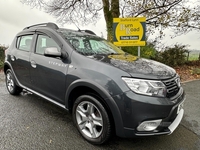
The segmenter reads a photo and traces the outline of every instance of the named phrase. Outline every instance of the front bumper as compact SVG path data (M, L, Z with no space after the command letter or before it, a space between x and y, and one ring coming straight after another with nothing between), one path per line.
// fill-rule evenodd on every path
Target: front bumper
M140 95L135 94L132 92L127 92L121 96L120 106L118 105L121 109L120 108L123 121L124 129L122 134L120 135L125 135L122 137L129 137L142 136L163 135L169 134L173 133L180 123L182 119L184 114L184 110L182 106L182 105L185 100L185 94L182 88L178 96L172 100L167 98L161 98L151 97ZM154 130L150 131L144 131L138 130L138 126L142 124L144 122L152 121L153 120L162 120L158 126Z
M184 113L184 109L181 109L175 120L173 122L168 128L170 131L169 135L170 134L173 133L176 128L177 128L181 121L183 117Z
M159 135L163 135L167 134L169 135L173 133L176 128L177 128L181 121L183 117L184 113L184 109L181 109L179 113L173 122L164 130L159 132L157 131L158 132L154 131L156 132L146 133L136 133L136 136L148 136ZM166 123L162 122L161 125ZM167 122L166 124L168 124Z

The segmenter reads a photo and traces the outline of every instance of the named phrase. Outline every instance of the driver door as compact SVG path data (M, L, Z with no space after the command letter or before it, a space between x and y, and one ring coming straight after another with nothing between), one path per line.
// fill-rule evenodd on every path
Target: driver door
M64 103L65 92L66 74L68 66L68 63L64 60L63 60L59 57L50 57L44 56L44 54L45 48L53 47L59 49L57 50L61 51L61 47L56 43L54 39L46 35L40 34L38 34L36 43L35 52L31 54L30 58L31 68L30 73L31 75L32 89L37 92L54 100Z

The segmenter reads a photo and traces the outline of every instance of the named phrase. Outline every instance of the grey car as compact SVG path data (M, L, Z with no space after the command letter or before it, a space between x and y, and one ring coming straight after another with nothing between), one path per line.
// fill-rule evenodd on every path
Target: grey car
M68 29L60 28L54 23L45 23L30 26L25 28L16 35L11 45L5 52L4 72L6 77L6 85L9 93L13 95L19 95L24 90L31 92L65 109L72 113L74 123L81 135L89 142L93 144L102 144L109 140L112 135L127 138L171 134L177 127L181 121L184 113L183 105L185 98L185 93L180 83L180 79L175 70L170 67L155 61L139 58L126 53L111 43L97 36L91 30L79 30L77 31Z

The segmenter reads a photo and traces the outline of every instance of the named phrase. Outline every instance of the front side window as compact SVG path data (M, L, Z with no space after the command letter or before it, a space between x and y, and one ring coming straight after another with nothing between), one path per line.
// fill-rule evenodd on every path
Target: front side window
M38 35L36 49L36 53L39 54L43 55L46 48L54 47L58 49L58 51L62 51L61 50L58 44L51 38L45 35Z
M31 47L32 39L33 39L33 35L26 35L22 36L19 36L17 39L17 44L16 45L17 49L25 51L30 51Z
M60 29L59 32L65 39L66 40L73 46L76 51L84 55L88 55L103 54L107 55L108 54L124 54L125 52L120 49L104 39L100 38L96 36L83 34L78 32L65 30L66 29Z

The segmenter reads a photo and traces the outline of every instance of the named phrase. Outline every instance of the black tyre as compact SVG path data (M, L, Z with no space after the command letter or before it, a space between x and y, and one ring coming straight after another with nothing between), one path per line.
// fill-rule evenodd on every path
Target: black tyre
M81 95L83 96L79 96L76 100L73 107L73 120L78 130L85 139L89 142L93 144L102 144L106 142L111 136L111 123L108 115L106 110L102 104L94 97L89 95Z
M9 68L6 72L6 76L5 81L6 79L6 85L8 92L12 95L19 95L22 91L23 89L21 87L17 86L14 80L13 74L11 70Z

